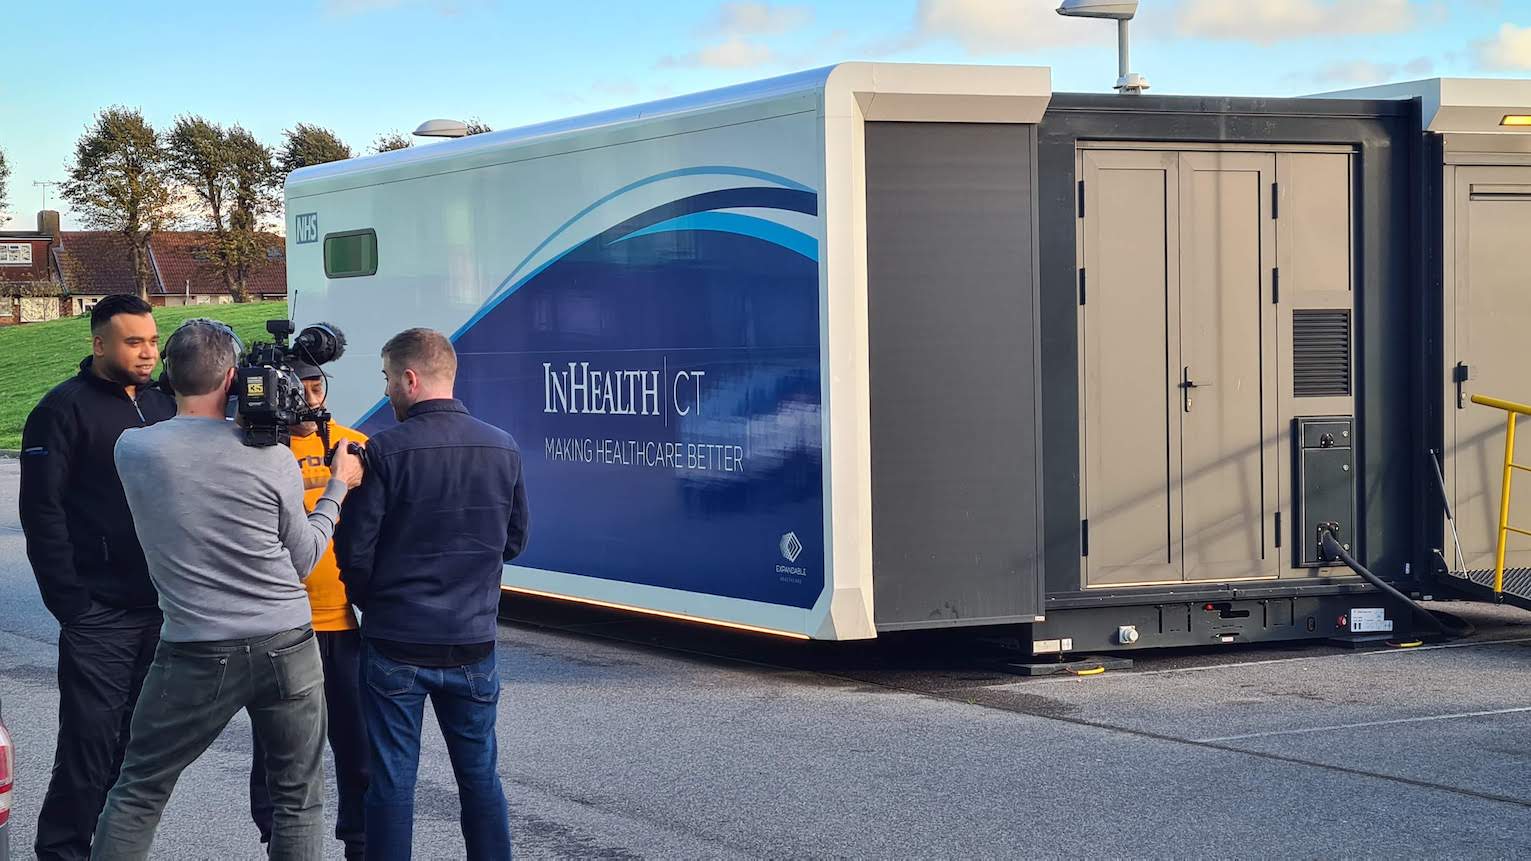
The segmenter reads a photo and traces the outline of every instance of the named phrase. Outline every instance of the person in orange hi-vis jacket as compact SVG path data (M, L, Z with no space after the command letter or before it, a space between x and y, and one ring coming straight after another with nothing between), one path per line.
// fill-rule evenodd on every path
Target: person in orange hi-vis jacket
M324 672L329 738L339 799L335 836L344 843L346 859L361 858L364 852L363 800L368 782L368 747L359 699L361 640L356 616L348 601L331 543L305 583L313 613L313 626L320 649ZM323 492L332 474L325 462L325 448L314 422L294 426L289 444L303 471L306 504L311 507ZM264 844L270 842L273 810L267 787L262 741L256 736L250 782L251 814ZM299 362L292 367L302 380L310 407L323 406L328 382L319 367ZM366 435L332 421L328 425L331 445L346 441L366 443Z

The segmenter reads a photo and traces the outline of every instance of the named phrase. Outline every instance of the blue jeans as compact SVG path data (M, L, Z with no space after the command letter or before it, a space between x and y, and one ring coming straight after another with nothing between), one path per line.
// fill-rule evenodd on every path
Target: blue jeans
M411 858L414 804L425 697L429 695L450 756L459 791L461 827L469 861L508 861L512 856L507 804L497 769L496 719L500 685L494 653L474 665L443 668L420 667L394 661L366 642L363 649L362 709L370 746L370 780L365 797L365 858L390 860Z

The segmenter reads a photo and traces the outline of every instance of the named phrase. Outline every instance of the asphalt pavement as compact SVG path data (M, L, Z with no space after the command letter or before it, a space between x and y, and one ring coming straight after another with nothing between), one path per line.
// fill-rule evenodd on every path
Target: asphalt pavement
M785 644L665 622L519 600L509 604L497 638L505 689L500 711L501 759L518 856L529 858L1251 858L1524 858L1531 854L1531 612L1451 604L1479 628L1472 640L1414 650L1343 650L1321 645L1195 650L1139 656L1135 669L1092 677L1021 678L969 659L950 641L906 637L875 645ZM13 853L26 858L51 759L56 727L56 626L43 608L27 564L16 512L17 462L0 458L0 700L19 749ZM160 827L154 858L261 858L246 808L250 726L241 715L205 756L183 775ZM415 858L463 858L454 784L441 736L428 715L417 807ZM333 786L325 803L333 823Z

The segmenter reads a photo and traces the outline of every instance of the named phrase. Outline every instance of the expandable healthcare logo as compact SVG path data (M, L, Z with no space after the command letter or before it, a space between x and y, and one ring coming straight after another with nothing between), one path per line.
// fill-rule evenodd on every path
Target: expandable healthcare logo
M780 550L783 557L790 563L795 563L802 551L803 547L799 539L794 532L789 532L782 536L780 543Z

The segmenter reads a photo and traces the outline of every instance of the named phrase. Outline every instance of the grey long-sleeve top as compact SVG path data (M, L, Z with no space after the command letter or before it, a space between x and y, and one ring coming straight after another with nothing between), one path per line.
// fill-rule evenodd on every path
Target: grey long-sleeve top
M330 542L347 486L333 478L311 513L305 513L302 471L286 446L252 447L242 444L239 427L225 420L181 416L159 424L122 433L114 457L164 617L162 639L172 642L203 642L264 636L309 624L312 613L303 583Z

